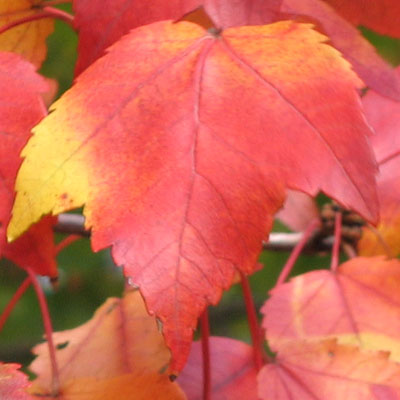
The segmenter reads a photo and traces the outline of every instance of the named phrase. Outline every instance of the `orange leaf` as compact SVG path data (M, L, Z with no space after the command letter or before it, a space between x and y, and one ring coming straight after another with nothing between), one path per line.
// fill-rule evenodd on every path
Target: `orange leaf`
M391 97L396 100L400 100L400 80L392 68L377 54L375 49L361 34L353 25L338 15L335 10L324 1L320 0L283 0L282 11L289 14L299 16L303 19L306 17L317 23L329 37L332 43L351 63L354 69L361 78L365 81L366 85L385 96ZM399 14L392 9L388 9L388 13L392 13L393 18L397 23ZM353 1L346 1L346 3L353 4ZM381 3L381 1L374 1L374 3Z
M217 37L194 24L162 22L139 28L124 37L102 58L80 76L75 86L55 103L53 112L35 130L35 134L23 153L25 157L17 185L18 193L9 232L11 239L19 234L44 213L56 213L85 204L86 227L92 227L92 243L95 250L112 245L115 264L125 265L125 272L141 290L149 309L162 320L165 337L174 355L173 371L179 371L184 365L198 317L208 303L217 304L224 289L229 287L237 268L244 273L253 272L264 239L271 228L272 216L282 204L286 185L314 194L322 190L371 220L376 219L375 167L368 141L369 129L362 114L356 89L360 82L348 65L333 48L323 43L325 38L306 25L288 22L258 27L230 28ZM329 107L321 107L321 96L329 99Z
M144 373L136 376L131 374L126 374L111 378L100 379L94 378L77 378L70 381L64 386L61 393L56 397L46 395L46 393L36 389L34 398L38 400L48 399L69 400L169 400L187 400L184 394L177 384L171 383L166 375L158 375L154 373Z
M11 51L19 54L39 68L46 57L47 50L46 39L53 32L54 26L54 21L50 18L46 18L21 24L8 30L0 35L0 51ZM0 27L4 26L37 13L40 10L33 8L42 2L41 0L0 0Z
M106 48L114 43L125 34L133 29L153 22L172 19L177 20L186 14L200 6L204 6L205 10L217 26L225 28L234 26L264 24L272 22L282 0L241 0L237 1L225 0L154 0L150 1L138 0L74 0L74 7L76 14L75 20L79 31L78 58L75 74L80 73L97 59L104 54Z
M256 379L257 375L257 371L254 364L253 351L252 347L242 342L228 338L218 337L210 337L211 384L211 393L212 400L258 400ZM188 362L179 377L178 382L186 394L189 400L203 400L203 394L202 351L200 342L195 342L192 347Z
M0 134L1 138L0 145L0 255L8 258L20 266L33 268L36 273L44 275L57 276L52 228L54 222L50 217L38 223L12 244L6 244L6 228L11 216L11 210L14 199L14 187L17 171L21 163L20 153L30 136L30 131L47 113L41 96L47 90L47 86L43 78L38 75L31 64L22 60L20 56L10 53L0 53Z
M260 371L258 378L259 395L262 400L291 400L295 399L308 400L370 400L374 399L385 400L400 400L400 366L396 363L390 362L384 352L361 352L355 347L344 345L338 345L333 339L322 342L314 343L300 342L293 342L281 348L274 363L268 364Z
M366 349L389 351L391 359L400 362L400 263L397 259L388 261L381 257L373 258L356 258L343 264L335 274L330 271L315 271L299 276L272 290L271 297L264 305L262 311L264 315L263 325L266 330L266 335L271 348L275 351L282 347L285 343L300 340L317 340L327 337L336 337L340 343L355 344Z
M5 400L32 400L33 398L24 391L30 386L28 381L28 377L26 375L19 371L20 365L16 364L5 364L0 362L0 399Z
M155 318L148 315L139 292L127 292L123 299L110 298L96 312L92 319L78 328L60 332L54 334L54 340L58 348L56 353L60 374L61 399L75 398L86 387L84 392L88 399L105 399L112 398L110 393L122 399L135 398L133 394L137 392L144 396L139 398L153 398L151 394L154 386L166 393L175 393L175 397L170 397L166 395L165 399L184 399L178 388L168 380L168 376L162 374L167 368L170 358L170 354L157 327ZM38 377L30 391L34 394L50 393L50 362L46 343L34 347L34 353L38 356L29 367ZM131 391L131 397L125 397L123 390ZM129 380L133 381L124 390L123 386ZM103 389L110 397L101 394ZM143 384L143 388L135 386ZM113 393L119 386L119 391Z

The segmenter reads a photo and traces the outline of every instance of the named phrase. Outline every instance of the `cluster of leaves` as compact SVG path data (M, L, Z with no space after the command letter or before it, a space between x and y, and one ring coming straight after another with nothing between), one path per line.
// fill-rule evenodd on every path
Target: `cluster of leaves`
M0 252L29 272L27 283L35 284L43 308L48 342L33 349L37 357L30 368L38 377L30 384L15 364L0 364L0 396L6 399L30 399L51 396L63 399L265 399L400 399L400 262L392 258L400 253L399 226L400 74L381 58L356 27L361 24L380 33L400 39L400 6L397 0L235 0L117 0L73 0L74 17L54 7L60 0L0 0ZM57 277L53 231L57 214L82 206L94 251L111 246L114 261L138 290L128 289L122 299L109 299L85 325L52 335L46 307L34 274ZM335 213L335 240L331 269L303 274L283 283L293 262L289 262L262 309L264 338L275 356L264 355L245 277L255 271L263 240L268 238L276 212L282 208L288 189L295 190L280 217L291 227L313 233L319 223L313 196L322 191L378 228L364 228L357 255L339 267L337 262L341 234L341 213ZM74 85L46 111L57 85L36 72L46 57L46 39L52 32L55 17L69 23L80 35ZM218 303L223 291L239 280L244 287L253 337L253 346L229 338L209 337L206 306ZM200 316L202 323L202 342L191 343ZM0 319L1 328L9 310Z

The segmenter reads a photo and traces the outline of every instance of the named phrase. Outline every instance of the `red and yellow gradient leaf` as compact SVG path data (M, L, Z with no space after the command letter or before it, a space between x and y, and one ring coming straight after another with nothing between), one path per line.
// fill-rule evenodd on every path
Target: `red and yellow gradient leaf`
M298 341L287 344L281 348L275 361L263 367L258 376L259 397L263 400L291 400L295 399L308 400L373 400L400 400L400 365L389 361L386 352L362 352L356 347L345 345L338 345L333 339L321 342L311 343Z
M300 340L319 340L326 337L336 337L340 343L357 345L364 349L390 352L390 359L400 363L400 262L396 260L386 260L382 257L366 258L359 257L344 263L336 274L329 271L315 271L299 276L272 290L271 297L264 305L262 311L264 315L263 326L266 330L266 337L274 352L287 343Z
M136 0L75 0L74 5L76 26L79 30L78 58L75 73L79 74L97 59L105 53L105 49L114 43L132 29L161 20L178 20L187 13L192 11L202 5L217 26L225 28L234 26L264 24L272 22L282 0L241 0L237 1L225 0L154 0L150 1Z
M9 51L19 54L39 68L46 57L47 51L46 39L54 31L54 21L49 18L28 22L14 27L0 35L0 51ZM4 26L24 18L26 18L39 11L33 7L43 2L40 0L0 0L0 27Z
M359 248L360 254L366 256L382 254L387 255L389 254L395 257L400 254L400 103L391 100L381 96L373 91L369 91L363 98L363 104L368 121L374 129L376 133L371 139L380 170L377 181L378 185L378 194L380 205L380 220L377 229L380 237L368 227L364 229L362 240L359 243ZM398 76L400 77L400 69L397 69Z
M74 87L55 103L53 111L35 130L34 136L23 152L25 159L19 174L13 220L9 228L9 236L13 239L44 214L61 212L85 204L86 227L92 227L92 246L96 250L113 245L113 258L141 289L149 310L162 320L167 343L174 355L174 372L181 369L189 352L192 335L199 315L207 304L218 302L223 290L229 287L237 269L247 274L253 272L264 239L271 228L272 216L283 203L285 186L294 187L312 194L323 191L372 220L376 219L375 167L368 141L369 129L362 114L357 89L360 82L348 65L333 48L323 43L326 38L305 25L288 21L266 26L230 28L217 37L192 23L160 22L137 29L126 36L81 76ZM329 103L321 104L321 97L329 99Z
M400 26L399 22L400 8L400 2L397 0L382 0L378 1L374 0L354 0L350 1L344 0L324 0L333 7L344 17L355 25L363 25L384 35L400 38Z
M220 337L210 337L211 384L211 394L212 400L258 400L257 391L257 370L254 364L254 355L252 347L245 343L233 339ZM203 394L202 350L200 342L194 342L192 348L188 361L177 381L184 391L189 400L203 400Z
M375 49L361 34L352 24L343 18L328 4L324 1L320 0L283 0L282 5L282 12L290 14L292 18L299 18L303 20L308 18L318 26L329 38L333 46L339 50L348 60L352 65L357 74L363 79L367 86L386 96L390 97L398 101L400 100L400 80L393 68L384 61L377 53ZM393 13L393 18L397 19L398 13ZM389 12L393 12L392 8Z
M4 256L22 267L31 267L37 274L56 276L55 250L52 231L53 219L49 217L38 223L12 244L8 244L6 238L6 228L11 216L11 210L15 195L14 186L17 172L22 160L19 154L31 135L30 131L47 113L41 96L47 91L47 86L43 78L34 71L34 67L19 56L11 53L0 53L0 256Z
M5 364L0 362L0 399L5 400L31 400L34 398L28 394L25 390L30 386L30 384L26 375L19 371L20 365L16 364Z
M137 399L133 396L137 391L140 400L145 398L146 392L150 400L154 385L161 392L171 393L164 399L185 399L177 384L171 383L165 374L170 358L170 353L164 343L162 335L159 331L155 318L148 315L139 291L125 293L124 299L110 298L98 309L91 320L77 328L53 334L54 340L58 348L56 352L60 375L60 393L67 399L73 399L81 393L86 384L84 392L88 399L91 394L94 399L131 398ZM29 367L39 377L34 381L30 393L39 394L49 393L51 380L50 371L50 362L47 349L47 343L34 347L34 353L38 356ZM113 394L118 386L123 386L129 379L133 382L125 388L121 387ZM123 390L131 391L130 396L124 397ZM101 397L102 389L111 396ZM135 387L143 382L143 388Z

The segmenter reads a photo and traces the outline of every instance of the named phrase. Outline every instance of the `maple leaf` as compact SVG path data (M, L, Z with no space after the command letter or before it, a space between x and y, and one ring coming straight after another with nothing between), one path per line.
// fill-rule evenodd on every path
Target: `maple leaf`
M324 0L328 3L338 11L338 12L355 25L363 25L376 31L381 34L390 36L400 38L400 26L398 18L400 14L400 3L396 0L383 0L379 1L371 0L354 0L350 2L345 0Z
M47 113L41 96L47 90L47 86L43 78L34 71L34 67L19 56L11 53L0 53L0 195L0 255L6 257L22 267L31 267L36 273L53 276L57 275L52 227L54 223L53 218L48 218L38 223L12 244L7 244L6 237L6 228L11 216L11 210L14 199L14 187L17 171L22 161L19 154L30 136L30 131Z
M57 346L56 356L58 362L60 378L60 399L74 398L80 393L80 399L114 399L129 398L128 393L137 395L139 399L157 398L164 400L174 399L179 400L184 399L183 393L175 383L171 383L167 375L162 373L167 367L170 358L170 354L164 343L162 335L159 331L154 317L148 315L139 291L125 293L124 299L110 298L98 309L92 319L77 328L55 333L54 340ZM38 376L29 392L36 395L42 395L50 392L50 361L46 343L34 347L33 352L38 356L29 367ZM159 393L164 393L164 397Z
M47 51L46 39L54 31L54 21L50 18L28 22L14 27L0 35L0 51L11 51L19 54L39 68L46 57ZM1 27L34 14L38 11L35 7L42 1L30 0L0 0L0 27Z
M210 351L211 375L211 395L213 400L258 400L256 379L257 375L257 370L255 367L252 347L247 344L234 339L219 337L210 337L209 341ZM189 400L203 400L203 383L201 342L195 342L192 347L188 361L177 381L183 389Z
M266 330L266 335L271 348L276 350L286 343L299 340L316 340L333 335L341 343L354 344L369 350L384 350L390 352L390 359L400 362L400 294L398 289L400 285L400 262L396 260L386 260L382 257L365 258L359 257L342 264L336 273L329 271L315 271L296 277L286 284L280 285L271 291L271 297L264 305L262 311L264 315L263 326Z
M28 381L28 377L26 375L19 371L20 365L16 364L5 364L0 362L0 398L3 400L31 400L34 398L24 391L30 386Z
M300 341L287 344L281 348L274 362L263 367L258 376L258 385L259 395L262 400L290 400L294 399L309 400L339 400L346 399L357 400L386 399L396 400L400 399L400 366L396 363L390 362L385 352L362 352L356 347L345 345L338 345L333 339L320 342L310 343Z
M266 26L231 28L216 36L191 23L160 22L134 30L111 48L107 56L100 59L81 75L74 87L55 103L53 111L35 130L35 134L23 152L25 158L17 183L17 196L9 231L10 238L14 238L45 213L56 213L85 204L86 227L92 227L92 245L95 251L113 244L113 256L117 265L124 265L126 274L139 286L149 309L161 319L166 340L174 355L173 369L178 372L184 364L199 315L208 303L217 303L223 290L229 286L237 269L249 274L254 270L262 242L271 228L272 216L283 203L285 185L314 194L321 190L358 211L368 219L376 219L375 166L367 137L370 131L361 112L356 88L360 82L348 65L333 48L323 43L325 37L312 30L310 26L289 21ZM329 104L321 103L321 98L329 98Z
M391 97L395 100L400 100L400 80L392 68L377 54L375 49L361 34L354 26L339 15L336 12L331 6L324 1L320 0L283 0L281 11L290 15L292 18L299 17L303 20L309 18L328 36L331 42L351 63L354 69L368 86L385 96Z

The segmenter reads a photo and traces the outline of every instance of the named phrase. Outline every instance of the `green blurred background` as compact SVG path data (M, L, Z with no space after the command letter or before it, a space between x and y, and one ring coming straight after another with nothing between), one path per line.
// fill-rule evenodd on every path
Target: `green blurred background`
M121 295L124 283L120 268L114 266L108 250L95 254L91 252L89 239L83 238L60 253L58 259L60 276L59 289L54 291L46 279L41 280L46 293L55 331L73 328L88 320L107 297ZM31 347L43 339L43 325L36 297L31 287L15 308L0 335L0 360L7 362L19 362L26 365L33 359L30 353ZM60 85L59 95L70 87L73 77L73 69L76 58L77 37L70 27L57 20L55 32L48 40L49 49L48 58L41 71L46 76L57 79ZM217 307L210 307L211 326L212 334L228 336L241 339L249 342L250 338L240 286L235 284L225 295ZM263 252L260 258L265 267L249 278L258 310L265 300L269 289L273 286L281 269L288 257L287 252ZM25 272L3 259L0 266L0 310L3 310L17 288L25 278ZM376 46L381 54L394 65L400 64L400 41L381 36L362 28L363 34ZM329 266L329 256L301 256L292 274L298 274L306 271ZM275 231L285 231L284 225L276 224ZM60 241L64 236L58 233L55 240Z

